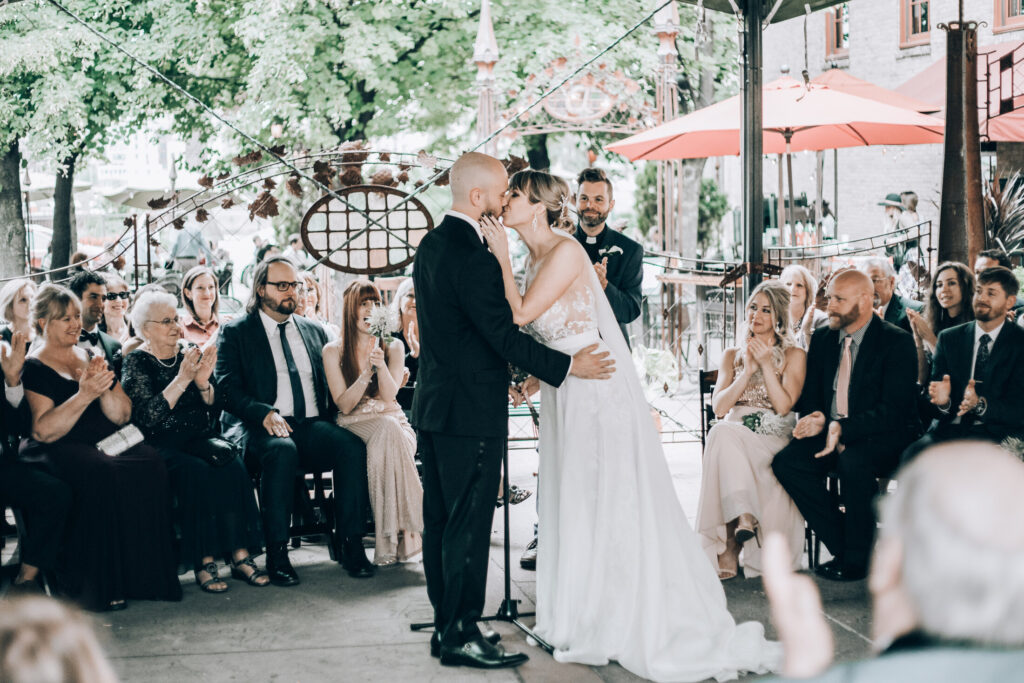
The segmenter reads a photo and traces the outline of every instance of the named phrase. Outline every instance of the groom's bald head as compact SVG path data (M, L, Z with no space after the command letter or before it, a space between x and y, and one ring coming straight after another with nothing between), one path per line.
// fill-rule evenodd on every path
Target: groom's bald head
M452 195L452 208L477 220L484 212L500 216L504 193L507 187L508 175L502 163L490 155L474 152L470 152L460 157L450 169L450 184Z

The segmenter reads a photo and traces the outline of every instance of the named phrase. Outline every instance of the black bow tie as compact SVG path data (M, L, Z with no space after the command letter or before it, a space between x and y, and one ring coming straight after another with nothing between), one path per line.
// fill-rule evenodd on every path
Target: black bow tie
M97 332L90 333L83 330L80 334L79 342L88 342L94 345L99 345L99 333Z

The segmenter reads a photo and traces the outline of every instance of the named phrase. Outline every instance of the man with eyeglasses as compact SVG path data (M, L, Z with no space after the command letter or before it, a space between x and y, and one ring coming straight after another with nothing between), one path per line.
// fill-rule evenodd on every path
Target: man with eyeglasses
M78 346L94 356L102 354L119 379L123 357L121 343L114 338L99 329L99 323L102 319L105 299L107 295L105 277L92 271L85 270L74 276L68 285L71 290L81 301L82 307L81 311L82 325Z
M906 310L920 312L924 307L922 303L901 296L895 291L896 273L892 265L886 258L874 257L865 260L860 266L860 270L870 278L874 289L873 306L879 313L882 319L899 327L905 331L911 332L911 326Z
M299 301L300 276L292 261L283 256L273 256L257 264L246 315L232 320L221 328L215 374L225 407L225 436L246 449L246 455L261 471L261 504L267 548L267 571L276 586L298 585L300 579L288 559L289 522L294 505L295 479L305 472L333 471L334 498L338 559L352 577L365 578L374 575L362 545L368 496L365 443L333 422L335 406L327 386L321 351L328 339L322 325L293 314Z

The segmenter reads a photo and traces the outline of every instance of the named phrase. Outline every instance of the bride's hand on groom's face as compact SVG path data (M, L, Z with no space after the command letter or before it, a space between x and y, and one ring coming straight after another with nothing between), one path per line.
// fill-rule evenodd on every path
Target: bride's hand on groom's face
M509 248L507 235L502 225L497 219L492 216L484 214L481 218L479 222L485 241L493 254L500 259L508 257Z
M597 353L598 344L593 344L576 353L573 357L571 368L571 374L584 379L609 379L614 371L615 364L608 351Z

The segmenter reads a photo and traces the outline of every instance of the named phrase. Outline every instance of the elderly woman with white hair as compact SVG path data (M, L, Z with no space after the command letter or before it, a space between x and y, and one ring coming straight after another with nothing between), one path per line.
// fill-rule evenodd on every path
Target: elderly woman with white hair
M202 352L194 344L181 348L182 333L174 295L161 292L147 292L139 298L131 313L133 328L145 339L142 346L125 357L122 375L125 389L131 399L133 422L143 431L147 439L163 455L177 502L176 517L181 533L181 563L192 563L196 583L205 592L220 593L229 589L219 577L215 557L232 555L231 575L254 586L267 586L270 580L251 558L262 551L260 524L250 478L234 445L220 437L218 391L212 375L216 362L216 347L211 346Z
M418 365L420 346L419 342L415 292L413 288L413 279L409 277L401 283L396 292L391 304L394 318L399 320L399 330L393 334L394 338L400 340L406 350L404 365L408 373L408 379L399 389L397 399L404 411L411 411Z
M780 280L790 293L789 318L794 341L798 347L807 350L813 331L828 323L828 315L814 305L819 283L810 271L804 266L793 264L785 268L781 273Z

